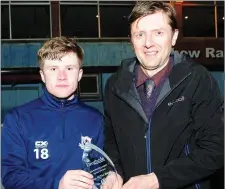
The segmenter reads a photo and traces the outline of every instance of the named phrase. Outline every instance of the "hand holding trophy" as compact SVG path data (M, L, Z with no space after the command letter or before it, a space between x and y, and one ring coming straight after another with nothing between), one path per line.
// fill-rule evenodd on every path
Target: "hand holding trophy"
M98 147L90 142L85 142L79 145L83 150L82 160L83 164L83 170L88 172L93 175L95 184L93 189L98 189L103 188L112 189L113 187L114 186L118 184L119 186L119 182L117 178L117 172L115 167L112 161L104 151L103 151ZM107 176L107 183L104 184L106 178Z

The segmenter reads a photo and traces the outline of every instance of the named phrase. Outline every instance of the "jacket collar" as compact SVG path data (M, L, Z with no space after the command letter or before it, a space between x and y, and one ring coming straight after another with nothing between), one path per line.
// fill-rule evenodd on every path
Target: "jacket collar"
M62 99L56 97L51 94L47 91L46 87L44 87L43 91L43 95L41 96L41 100L48 106L51 108L55 109L56 110L63 111L61 110L65 111L69 109L70 109L75 106L79 103L78 98L76 95L72 100Z
M135 76L134 69L135 65L138 61L136 57L133 58L127 59L122 61L122 64L117 73L117 78L115 84L114 82L113 91L114 93L119 96L125 101L135 110L136 110L145 121L148 124L148 120L142 107L141 102L139 95L135 86ZM181 54L175 52L171 52L171 56L175 57L174 58L174 61L173 66L170 73L169 74L169 79L166 80L164 84L157 100L156 107L160 104L167 95L189 75L191 74L191 67L190 69L189 59L184 55L179 55Z
M116 81L114 85L112 90L115 94L119 96L126 102L136 111L137 111L146 123L148 123L148 119L142 107L141 100L139 96L138 92L136 88L135 81L135 77L134 68L137 61L137 59L135 58L130 58L132 59L127 59L123 61L121 66L117 74L118 74L117 80Z

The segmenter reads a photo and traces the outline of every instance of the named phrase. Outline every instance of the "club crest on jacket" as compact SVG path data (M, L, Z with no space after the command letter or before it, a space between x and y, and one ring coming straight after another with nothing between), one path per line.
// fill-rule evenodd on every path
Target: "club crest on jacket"
M87 136L81 136L81 143L79 143L79 145L81 148L82 149L87 152L91 150L91 148L87 147L85 147L86 144L91 143L92 138L91 138Z

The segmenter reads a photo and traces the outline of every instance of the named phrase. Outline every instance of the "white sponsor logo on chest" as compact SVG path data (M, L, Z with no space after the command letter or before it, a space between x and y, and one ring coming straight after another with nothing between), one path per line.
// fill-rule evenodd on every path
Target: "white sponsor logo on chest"
M48 159L49 157L48 145L48 141L35 141L35 147L34 151L36 159Z

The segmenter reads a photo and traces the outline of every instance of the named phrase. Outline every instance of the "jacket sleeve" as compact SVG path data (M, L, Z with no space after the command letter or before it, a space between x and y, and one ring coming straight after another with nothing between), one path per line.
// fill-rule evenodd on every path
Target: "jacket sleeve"
M104 148L105 151L112 160L115 165L117 171L119 175L123 178L123 171L121 163L120 156L116 140L114 133L113 127L111 122L110 107L110 101L112 92L111 90L111 86L109 80L108 80L106 84L104 98L104 102L103 100L104 106L104 119L105 123L104 134L105 137Z
M213 77L208 73L204 74L196 81L198 83L193 97L192 112L192 125L189 125L194 128L196 132L195 137L195 148L191 150L187 156L183 158L176 159L161 167L157 167L154 171L159 181L160 187L164 189L172 188L170 189L181 188L190 184L194 184L199 181L214 173L218 169L222 167L224 163L224 136L223 113L223 102L219 90L217 83Z
M2 175L1 173L2 182L3 186L7 189L58 189L58 185L59 181L53 178L39 177L34 176L31 170L27 168L28 163L27 160L27 153L25 140L27 140L23 137L23 133L18 123L18 115L15 110L6 115L3 123L2 132L2 136L1 143L2 141L1 161Z

